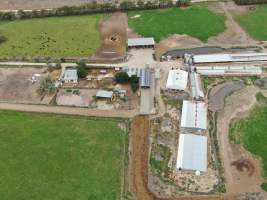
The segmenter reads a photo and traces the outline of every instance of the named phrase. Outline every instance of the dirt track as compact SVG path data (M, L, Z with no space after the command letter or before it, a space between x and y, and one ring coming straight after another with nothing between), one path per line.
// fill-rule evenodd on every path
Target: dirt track
M132 150L130 158L130 171L129 182L130 190L134 196L136 200L236 200L237 198L230 196L213 195L209 196L200 196L190 197L172 198L164 199L158 198L152 193L149 190L147 186L148 182L148 163L149 141L149 134L150 130L149 117L147 116L137 116L133 118L131 130L132 130L131 134Z
M38 105L18 104L4 103L0 103L0 109L5 110L11 110L29 112L50 113L60 114L75 115L85 116L100 117L106 117L127 118L131 118L137 115L139 111L133 110L105 110L93 109L72 107L60 106L52 106Z

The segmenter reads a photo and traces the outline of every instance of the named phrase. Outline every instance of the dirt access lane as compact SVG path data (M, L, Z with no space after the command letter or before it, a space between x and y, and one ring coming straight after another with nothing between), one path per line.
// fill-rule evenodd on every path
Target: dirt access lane
M75 107L59 106L53 106L37 105L21 104L1 103L0 104L0 110L10 110L28 112L49 113L61 114L72 115L88 116L95 117L104 117L125 118L132 118L140 113L136 110L102 110L98 109L80 108Z
M129 172L129 188L133 195L136 200L237 200L237 198L230 196L217 195L188 197L161 199L163 198L157 198L148 188L148 168L149 146L150 122L149 116L137 116L133 118L131 129L131 134L130 138L131 144L130 143L131 149L130 153Z

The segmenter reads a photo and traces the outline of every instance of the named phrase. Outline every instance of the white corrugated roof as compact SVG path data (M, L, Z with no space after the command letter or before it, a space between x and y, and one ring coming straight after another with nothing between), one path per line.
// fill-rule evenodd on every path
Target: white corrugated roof
M112 98L113 94L113 92L111 91L102 90L98 90L96 96L96 97L105 98Z
M169 72L167 81L166 86L167 89L184 90L185 90L187 86L188 76L188 72L181 70L170 70Z
M193 62L196 63L210 63L229 62L241 62L260 61L267 61L267 53L245 53L243 54L216 54L198 55L194 55L193 58Z
M64 80L67 81L78 80L77 70L75 69L66 69L64 73Z
M202 66L196 68L198 73L202 75L258 75L262 74L262 67L260 66L243 66L245 67L239 66Z
M181 127L186 128L206 129L207 127L207 104L206 106L205 102L199 101L190 101L184 100L183 103L181 121Z
M154 39L153 37L149 37L147 38L132 38L128 39L128 46L147 46L154 45L155 43Z
M201 136L190 134L180 134L178 150L176 167L179 171L179 169L184 170L192 170L206 172L207 170L207 137L205 136Z

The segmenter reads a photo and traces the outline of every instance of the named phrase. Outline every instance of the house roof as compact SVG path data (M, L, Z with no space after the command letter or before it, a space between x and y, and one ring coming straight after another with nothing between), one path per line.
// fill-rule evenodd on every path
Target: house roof
M184 170L192 170L206 172L207 170L207 138L206 136L202 136L190 134L180 134L179 141L178 151L177 158L176 167L179 171L179 169Z
M201 101L190 101L184 100L183 103L182 110L181 123L181 127L186 128L190 128L201 129L206 130L207 126L207 104Z
M188 72L181 70L170 70L169 72L167 81L166 86L167 90L168 89L185 90L187 86L188 76Z
M66 69L64 74L64 78L63 79L67 81L76 80L78 80L78 76L77 71L76 69Z
M128 41L128 45L129 47L140 46L150 46L155 44L154 38L152 37L149 37L145 38L129 38Z
M98 90L96 96L96 97L105 98L112 98L113 94L113 92L111 91L102 90Z

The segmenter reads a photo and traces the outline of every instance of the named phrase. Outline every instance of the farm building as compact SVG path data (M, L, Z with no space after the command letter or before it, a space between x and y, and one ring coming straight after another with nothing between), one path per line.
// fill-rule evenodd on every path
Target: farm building
M201 136L190 134L180 134L177 158L176 166L177 170L191 170L195 171L206 172L207 170L207 137L205 136Z
M187 86L188 76L188 72L181 70L170 70L169 72L167 81L166 86L167 89L178 90L185 90Z
M217 63L236 62L246 62L263 61L267 61L267 53L247 53L245 54L215 54L197 55L193 55L192 60L193 58L193 63L197 64L210 63Z
M149 67L144 67L146 68L142 68L140 72L139 84L141 88L150 88L151 84L151 73Z
M190 82L192 97L197 100L203 99L204 97L204 92L202 88L202 85L201 81L200 76L198 73L194 72L192 72L192 74L191 72L189 76L190 78Z
M97 98L101 99L105 99L112 100L114 96L113 94L115 94L111 91L101 90L98 90L96 96Z
M147 38L129 38L128 41L128 48L154 48L155 42L153 37L149 37Z
M184 100L183 103L182 110L181 123L181 127L184 128L189 128L202 130L206 130L207 128L207 106L205 102L199 101L190 101Z
M64 73L63 81L67 83L71 82L76 83L78 82L78 77L77 70L75 69L66 69Z
M222 76L226 75L233 76L243 75L248 76L261 75L262 73L262 67L260 66L238 66L240 67L234 66L198 66L200 67L196 67L196 71L200 74L202 75L215 76Z

